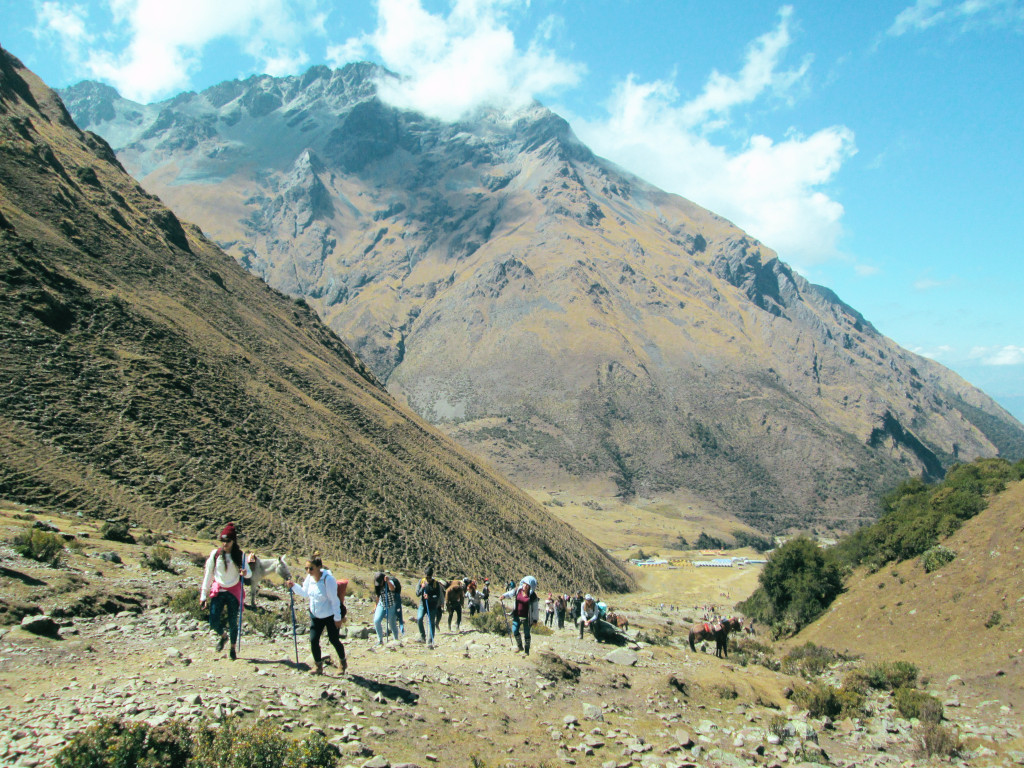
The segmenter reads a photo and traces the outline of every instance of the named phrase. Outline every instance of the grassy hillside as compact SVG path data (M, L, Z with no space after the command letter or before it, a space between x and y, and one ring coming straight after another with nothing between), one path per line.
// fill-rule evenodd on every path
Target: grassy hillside
M104 141L77 129L55 95L8 53L0 50L0 366L7 383L0 393L0 496L95 516L212 533L228 519L239 522L245 544L321 550L360 563L415 569L432 560L444 571L505 572L536 571L564 583L628 589L632 579L596 546L549 515L515 487L396 404L343 343L300 301L294 302L248 274L127 176Z

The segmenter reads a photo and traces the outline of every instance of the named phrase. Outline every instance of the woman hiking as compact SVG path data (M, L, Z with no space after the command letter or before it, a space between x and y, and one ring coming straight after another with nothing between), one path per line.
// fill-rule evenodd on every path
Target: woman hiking
M301 586L290 579L286 581L286 585L293 593L309 599L310 629L310 641L311 651L315 665L314 674L323 675L323 663L321 654L320 641L322 633L326 628L329 641L338 654L342 673L348 671L345 650L338 632L342 622L341 602L336 579L330 571L323 569L321 554L317 551L305 563L306 576Z
M249 564L255 561L255 553L249 553L248 562L244 562L243 553L237 542L237 529L233 523L228 523L222 530L219 537L220 546L212 550L207 560L200 592L200 606L205 609L209 601L209 619L212 630L220 636L215 649L220 652L230 637L229 656L233 661L236 657L236 649L239 627L240 608L243 597L243 577L252 578ZM227 629L223 625L223 615L227 611Z
M397 605L400 587L396 579L381 572L377 572L374 577L374 588L378 603L374 613L373 622L378 638L378 648L384 647L384 632L381 624L386 620L396 643L401 646L397 621Z
M441 609L441 598L442 592L440 582L433 578L434 570L432 565L428 565L425 570L425 574L417 588L416 595L420 600L416 619L420 636L420 642L427 643L429 649L433 649L436 623L434 619L438 616ZM424 627L424 618L426 618L429 629L429 639Z
M536 592L537 580L531 576L525 576L520 582L518 586L505 593L502 598L509 597L514 598L514 605L512 611L512 632L518 647L517 652L524 650L524 642L520 638L520 626L522 626L525 640L525 654L529 656L531 641L531 628L533 620L533 607L540 601Z

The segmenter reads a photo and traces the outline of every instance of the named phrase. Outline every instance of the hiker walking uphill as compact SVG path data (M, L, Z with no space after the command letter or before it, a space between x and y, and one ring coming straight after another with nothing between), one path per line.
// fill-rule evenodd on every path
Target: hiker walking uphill
M378 638L378 647L382 647L384 643L384 632L381 624L386 620L391 633L394 637L396 643L401 644L397 622L397 603L399 599L400 585L397 579L386 575L382 572L377 572L374 577L374 588L377 599L377 605L374 613L373 622Z
M344 648L340 638L339 631L342 621L341 603L337 581L330 571L323 569L320 553L314 553L306 563L306 576L301 586L290 579L286 581L287 587L294 593L309 599L310 626L310 645L315 667L314 672L318 675L323 674L323 664L321 655L320 640L323 630L327 630L329 641L338 654L342 673L347 671L347 662Z
M219 537L220 545L211 552L207 560L200 592L200 606L205 609L209 598L209 620L213 631L219 635L216 650L221 651L230 637L230 658L235 660L243 595L243 577L251 578L250 566L244 560L242 551L237 542L237 530L233 523L229 523L222 530ZM227 611L227 628L224 627L223 615ZM248 560L251 564L255 559L255 554L250 554Z
M533 576L527 576L522 579L517 588L513 588L504 594L502 598L514 598L514 605L512 611L512 633L518 647L516 651L524 651L524 641L525 639L525 654L529 655L531 643L531 627L533 622L539 618L539 598L536 593L537 581ZM524 639L520 638L520 627L522 627Z
M433 576L434 571L432 565L427 565L424 577L417 588L416 595L420 600L416 619L420 635L420 641L428 643L428 648L434 648L435 629L437 624L436 619L441 609L441 599L442 591L440 583ZM429 640L424 628L424 621L425 617L429 628Z

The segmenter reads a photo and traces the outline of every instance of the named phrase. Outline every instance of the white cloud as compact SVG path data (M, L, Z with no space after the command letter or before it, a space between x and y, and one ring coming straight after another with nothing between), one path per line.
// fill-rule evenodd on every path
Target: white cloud
M317 0L180 0L170 3L165 0L109 0L109 8L113 18L112 33L105 38L109 46L117 45L116 53L111 48L95 47L82 56L84 69L93 77L108 81L129 98L146 101L188 86L190 75L199 65L203 49L215 40L232 39L266 71L276 75L297 72L309 59L297 48L304 34L322 34L325 16L318 11ZM75 6L65 7L49 1L36 9L39 19L69 42L88 39L82 12L74 15Z
M598 152L666 190L678 193L728 218L802 268L837 257L843 207L821 189L836 176L844 161L856 152L853 131L841 125L826 127L808 136L794 130L779 141L763 135L749 135L743 145L734 151L710 139L714 132L729 125L729 111L767 96L785 96L805 76L809 66L807 59L798 69L781 69L781 61L791 41L789 29L791 9L782 8L777 29L758 38L748 49L746 61L737 78L713 72L699 97L680 105L678 92L671 81L639 82L632 76L618 86L608 104L608 118L597 121L575 120L574 125L583 140Z
M976 347L971 350L970 357L981 361L983 365L998 366L1024 365L1024 346L1010 345L999 347Z
M914 290L920 292L926 292L940 288L948 287L953 285L957 282L955 278L950 278L943 280L938 280L928 277L924 277L917 280L913 283Z
M380 84L380 96L393 105L417 110L444 120L455 120L485 104L512 108L527 104L534 98L577 83L583 70L580 65L562 60L544 46L542 40L534 40L524 50L519 47L505 17L506 8L519 5L513 0L455 0L448 16L434 15L425 10L419 0L379 0L377 30L332 49L333 60L339 64L341 55L375 50L384 65L401 76L399 81L385 81ZM548 35L553 23L543 24L541 36Z
M66 51L77 52L81 45L89 42L93 38L86 30L86 21L87 11L80 5L63 5L57 2L48 1L36 4L36 13L38 24L35 35L54 34L62 41Z
M911 349L912 352L928 359L937 359L948 356L954 353L955 349L951 346L947 345L941 345L933 349L927 349L919 347L915 347Z
M882 271L878 267L864 264L855 264L854 269L857 275L863 277L870 277L878 274Z
M1019 0L964 0L946 7L943 0L917 0L914 5L908 7L899 13L887 32L891 36L899 37L910 32L920 32L943 23L958 23L965 29L979 26L1021 26L1024 22L1024 8Z

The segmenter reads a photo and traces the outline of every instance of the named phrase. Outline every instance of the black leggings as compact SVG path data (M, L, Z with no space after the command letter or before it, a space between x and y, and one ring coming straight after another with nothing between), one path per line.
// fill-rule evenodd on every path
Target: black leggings
M311 652L316 665L320 666L322 662L320 639L324 629L327 630L329 641L339 656L339 660L345 660L345 651L341 641L338 629L332 617L320 618L311 616L310 637Z

